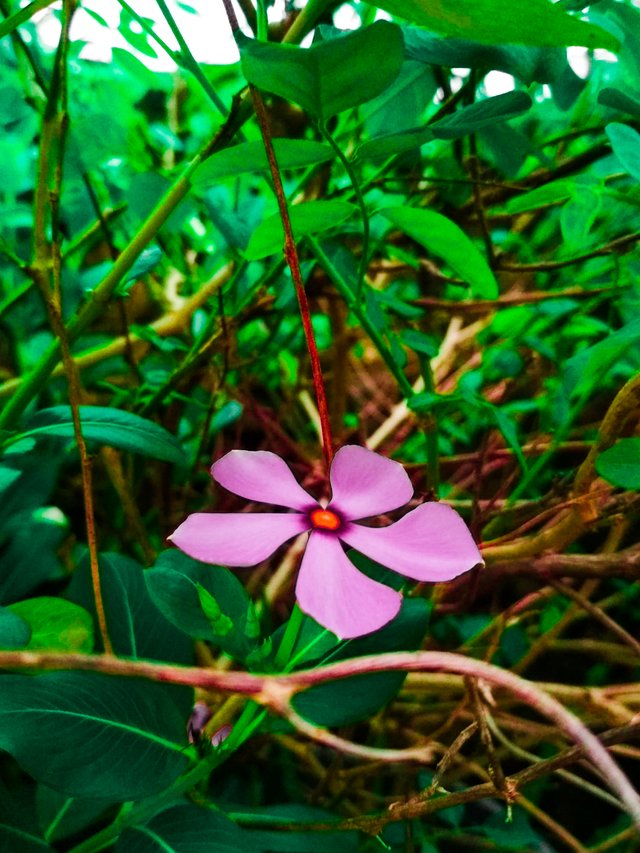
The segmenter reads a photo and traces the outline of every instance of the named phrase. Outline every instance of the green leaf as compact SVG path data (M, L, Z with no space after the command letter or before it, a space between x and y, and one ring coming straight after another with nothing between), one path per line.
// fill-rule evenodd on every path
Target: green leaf
M488 403L485 407L490 413L507 444L513 451L525 475L528 471L528 466L519 442L515 423L507 413L503 409Z
M560 202L571 197L576 187L576 182L571 179L561 179L542 186L509 200L506 206L507 211L512 214L524 212Z
M377 160L395 156L420 147L435 138L430 126L414 128L396 133L386 134L372 139L359 146L356 153L357 158L362 160L369 159Z
M601 47L614 51L618 48L618 41L603 29L566 14L559 4L555 5L547 0L530 0L526 3L514 3L510 0L366 0L372 5L438 33L448 36L470 39L479 42L493 44L517 44L546 47L582 46L592 48Z
M451 115L429 126L434 136L438 138L449 139L457 138L475 132L480 129L509 119L528 111L533 103L528 93L520 91L513 91L485 99L458 110Z
M27 646L31 637L32 630L30 624L18 614L13 612L10 608L0 607L0 648L5 649L13 649Z
M433 336L424 333L413 329L403 329L399 337L403 344L407 346L416 352L423 354L429 358L433 358L437 355L439 348L438 344Z
M193 645L188 638L165 618L153 604L145 582L145 571L140 564L125 555L107 552L99 555L102 594L105 608L108 632L116 654L127 657L157 660L188 664L193 662ZM97 620L88 553L81 559L65 596L91 612L97 629Z
M442 259L469 284L473 295L482 298L492 299L497 297L499 293L497 282L485 259L471 241L457 225L442 215L433 211L407 207L383 208L380 212L397 227L428 250Z
M136 281L156 266L162 258L163 253L159 246L152 245L144 249L140 254L130 270L119 285L119 291L122 292L125 285Z
M92 619L89 613L81 607L63 599L51 597L38 597L11 604L8 609L27 623L31 630L31 637L26 648L30 650L42 650L89 653L94 649L94 635Z
M37 824L34 818L34 799L31 785L27 782L22 780L14 773L7 774L9 782L8 787L0 777L0 850L10 853L45 853L54 850L46 842L37 828Z
M0 467L0 493L2 492L18 480L21 476L21 472L15 469L4 467Z
M263 848L258 848L254 842L252 833L244 831L221 812L202 808L191 804L174 806L156 815L147 823L127 828L121 835L115 848L115 853L197 853L258 853Z
M565 242L570 249L576 250L584 247L590 232L600 212L602 205L602 192L598 187L584 186L577 185L575 192L562 208L561 217L561 230Z
M98 820L109 816L104 814L113 804L113 800L106 800L98 798L90 798L70 797L43 784L39 784L36 791L36 810L39 824L46 838L52 842L57 842L75 835L87 829ZM33 822L33 810L30 818Z
M598 92L597 102L610 108L628 113L640 119L640 94L636 94L632 95L613 87L605 87Z
M19 599L33 590L42 582L62 575L60 562L57 556L57 550L68 529L68 522L59 509L52 507L45 507L41 509L16 512L8 521L3 531L5 542L0 554L0 602L8 603Z
M35 676L3 675L0 696L0 748L8 751L31 776L55 789L74 796L109 798L122 801L149 796L165 789L186 768L185 739L186 706L191 702L192 691L131 679L117 679L89 673L69 672Z
M29 20L39 11L53 4L54 0L33 0L35 1L11 15L0 23L0 38L12 32L18 27Z
M239 144L216 153L209 158L196 169L191 177L192 184L199 186L214 182L226 177L269 169L269 164L263 143L259 140ZM335 155L330 146L315 141L294 139L277 138L272 141L279 168L283 170L307 167L331 160Z
M175 437L162 427L153 422L127 411L110 407L90 406L79 406L83 434L86 440L141 454L165 461L180 464L185 464L184 451ZM11 437L13 441L30 436L51 436L74 439L74 430L70 407L61 405L42 410L31 419L28 430L18 436Z
M406 677L406 673L390 672L361 675L318 686L296 695L293 703L297 711L315 724L325 726L337 726L346 725L375 714L397 694ZM427 628L431 605L423 599L404 599L400 612L394 620L375 633L346 643L340 653L332 656L332 660L379 654L386 652L417 649L422 642ZM375 565L357 555L354 560L359 566Z
M363 143L357 150L357 158L362 159L380 159L398 155L421 146L436 138L445 139L458 138L504 121L526 112L532 106L531 98L525 92L515 91L482 100L467 107L457 110L453 115L426 126L407 129L397 133L385 134Z
M335 114L357 106L379 95L394 81L400 70L403 60L403 43L401 31L397 25L384 21L379 21L370 26L314 44L308 48L257 41L242 35L236 38L240 49L243 73L249 82L260 88L294 102L323 122Z
M615 486L633 490L640 490L640 438L635 437L622 439L616 444L599 454L596 460L595 466L599 475Z
M611 123L606 126L605 131L613 149L614 153L626 171L637 180L640 181L640 134L632 128L626 125L619 123Z
M416 27L404 26L402 29L405 42L405 53L407 58L429 65L437 65L450 68L476 68L484 72L488 69L495 69L512 75L529 86L532 82L544 83L555 83L569 69L566 53L562 48L546 48L499 44L489 45L466 39L445 38Z
M301 203L290 207L289 212L294 238L298 240L308 234L314 234L335 227L343 222L359 211L353 204L335 200L321 200ZM255 231L244 254L248 260L258 260L281 251L284 243L284 232L279 214L275 214L262 222Z
M602 382L603 377L608 371L624 354L629 348L640 340L640 319L628 324L624 327L612 333L605 339L592 346L582 350L566 362L563 377L563 396L567 399L574 396L587 394L596 383Z
M198 562L177 550L167 550L160 555L153 569L146 571L144 577L151 599L169 622L191 637L213 642L233 657L244 659L256 648L259 633L256 629L257 618L251 601L239 580L227 569Z

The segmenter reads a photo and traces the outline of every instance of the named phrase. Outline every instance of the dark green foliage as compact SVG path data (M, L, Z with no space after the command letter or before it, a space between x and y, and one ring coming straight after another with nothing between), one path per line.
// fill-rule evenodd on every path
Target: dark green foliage
M261 696L201 688L202 680L219 672L288 673L400 651L451 651L522 674L555 695L595 732L621 745L611 751L630 773L631 729L616 729L637 715L639 593L638 550L640 309L640 10L632 0L405 0L287 3L287 18L276 22L273 2L242 2L235 64L219 64L222 47L234 48L230 28L207 24L208 53L202 62L190 26L205 30L189 2L146 4L157 21L119 3L114 13L82 3L64 40L71 2L0 0L0 656L0 849L11 852L224 853L494 850L635 849L629 817L613 804L602 779L571 758L566 769L588 781L575 786L543 763L572 744L568 735L506 692L447 672L362 674L306 688L291 701L302 718L371 750L429 747L431 764L348 757L301 734ZM296 292L283 255L284 233L269 165L247 84L261 92L280 170L327 392L335 445L366 444L404 465L415 489L412 505L439 498L457 508L485 550L487 565L445 585L415 584L353 553L358 569L404 594L400 615L374 634L344 642L293 606L302 544L287 543L259 567L238 570L195 562L166 541L190 512L259 512L263 510L211 483L210 465L231 449L276 451L315 498L330 497L320 449L317 407ZM200 689L80 670L76 664L110 666L150 663L161 680L197 665ZM107 63L91 60L82 40L83 14L108 40L120 39ZM80 386L62 365L56 309L67 332ZM70 402L78 403L89 458L79 460ZM88 549L94 535L106 638ZM196 700L210 724L186 730ZM507 807L500 772L519 801ZM403 509L371 524L392 524ZM85 516L91 492L94 526Z
M185 769L188 760L183 751L185 742L183 719L189 700L189 690L125 679L118 680L85 673L54 673L36 676L10 675L3 676L0 700L0 746L16 758L34 778L64 793L75 796L108 798L122 801L153 794L162 790Z

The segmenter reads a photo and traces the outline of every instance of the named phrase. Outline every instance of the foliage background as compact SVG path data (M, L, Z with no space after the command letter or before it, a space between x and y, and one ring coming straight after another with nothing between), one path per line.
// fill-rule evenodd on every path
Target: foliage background
M132 5L122 2L118 30L139 56L168 50L179 65L177 73L153 73L129 50L115 49L108 65L82 59L82 42L67 39L74 4L0 2L0 193L0 379L2 458L0 465L0 661L4 668L0 698L0 838L6 850L347 850L632 850L637 842L630 819L586 764L555 775L546 764L522 787L514 776L564 751L567 737L511 695L450 673L376 674L317 687L295 701L300 714L358 743L400 749L427 742L434 753L429 765L357 760L297 736L294 725L235 696L197 692L216 710L208 732L233 721L233 733L221 747L187 744L185 729L194 699L193 689L76 671L35 674L44 663L24 652L100 654L105 628L117 656L177 665L278 671L277 650L292 604L299 545L250 572L214 571L165 546L165 538L191 510L239 510L243 503L211 486L209 462L232 448L275 450L308 488L324 488L318 421L304 339L257 123L247 102L245 77L263 90L281 162L338 443L362 443L404 463L420 497L445 499L463 514L483 546L487 567L446 586L414 589L397 620L374 636L340 645L307 618L295 649L298 667L401 650L448 650L522 674L564 703L607 742L629 776L637 760L638 664L639 350L640 10L629 0L562 1L521 4L476 3L478 18L459 18L452 3L381 3L397 24L374 24L376 6L350 3L361 23L351 41L331 27L337 3L312 2L269 25L270 45L240 40L244 65L196 64L185 42L166 47ZM105 621L96 610L86 514L92 495ZM36 11L60 19L60 45L51 52L39 41ZM276 47L287 30L300 35L315 26L314 54ZM484 80L492 69L514 75L514 92L490 98ZM567 63L566 46L580 42L588 51L588 74L579 78ZM241 3L248 29L266 35L262 4ZM78 405L89 453L80 462L69 402ZM171 21L171 7L158 1L158 14Z

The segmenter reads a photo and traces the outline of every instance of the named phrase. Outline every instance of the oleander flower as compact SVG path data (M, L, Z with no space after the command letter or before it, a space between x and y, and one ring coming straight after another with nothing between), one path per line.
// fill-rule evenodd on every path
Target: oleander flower
M296 594L300 609L343 640L376 631L396 616L401 606L401 593L364 575L348 558L344 544L402 575L420 582L447 582L482 562L482 557L464 521L450 506L436 502L424 503L386 527L370 527L357 522L400 508L413 497L413 487L401 464L358 446L347 445L336 452L330 469L331 501L324 507L298 484L287 464L273 452L232 450L211 467L212 478L228 490L250 500L288 508L294 512L196 513L189 516L168 539L188 555L203 562L239 567L256 565L273 554L284 542L302 533L310 532L297 579Z

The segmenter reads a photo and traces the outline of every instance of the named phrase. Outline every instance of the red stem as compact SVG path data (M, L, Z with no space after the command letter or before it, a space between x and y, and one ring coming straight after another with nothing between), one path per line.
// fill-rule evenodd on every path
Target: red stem
M309 305L302 278L297 248L292 229L286 198L269 128L269 122L264 103L260 93L253 85L249 87L267 156L285 237L284 244L284 255L290 270L295 289L311 364L313 382L321 427L323 449L327 471L329 471L334 452L325 385L317 346L313 330ZM230 0L222 0L233 32L238 29L238 22Z
M284 246L284 254L291 273L295 288L310 359L314 388L321 425L323 449L328 471L333 457L333 445L325 387L319 355L312 326L309 305L301 273L297 248L293 234L284 190L270 134L265 106L259 91L255 87L249 86L251 93L269 164L285 237Z

